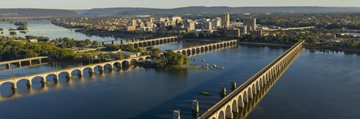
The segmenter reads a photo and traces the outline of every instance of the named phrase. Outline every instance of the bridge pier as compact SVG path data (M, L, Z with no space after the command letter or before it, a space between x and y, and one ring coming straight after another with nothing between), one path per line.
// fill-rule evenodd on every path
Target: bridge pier
M11 69L11 64L9 63L10 64L6 64L6 69Z
M194 118L195 116L195 118L199 116L199 101L195 99L195 100L192 101L192 112Z
M231 87L232 85L231 90L234 91L237 87L237 86L236 82L231 82Z
M223 87L220 92L220 94L221 98L225 97L227 95L226 88L227 87Z
M177 110L173 110L173 119L181 119L180 114L180 110L178 108Z

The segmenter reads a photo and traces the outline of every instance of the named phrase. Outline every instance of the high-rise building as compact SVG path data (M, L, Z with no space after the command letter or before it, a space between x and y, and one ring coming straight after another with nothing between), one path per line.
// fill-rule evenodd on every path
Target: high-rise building
M190 31L196 30L195 29L195 21L191 20L186 20L184 23L184 27L186 28Z
M213 19L213 27L216 28L221 28L222 26L222 21L220 17L215 17L217 18Z
M207 21L204 26L204 29L211 31L213 28L212 22L211 21Z
M252 21L252 24L253 30L257 30L257 27L256 18L254 18L250 21Z
M172 21L174 24L178 24L182 22L182 18L179 16L174 16L172 17Z
M244 25L246 25L250 27L248 30L250 31L254 31L258 29L257 28L256 18L250 18L244 21Z
M229 13L225 13L223 23L223 27L226 28L230 28L230 14Z
M245 35L245 34L249 33L247 31L247 26L241 26L240 29L241 33Z
M137 26L137 20L136 19L132 19L131 24L131 26Z

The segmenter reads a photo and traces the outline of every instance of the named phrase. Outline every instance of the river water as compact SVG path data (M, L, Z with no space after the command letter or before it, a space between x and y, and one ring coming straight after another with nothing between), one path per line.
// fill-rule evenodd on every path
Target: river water
M268 63L282 53L285 49L262 47L253 47L241 45L242 46L213 52L193 57L199 59L206 59L207 63L225 67L225 70L198 70L164 71L151 69L133 68L126 71L107 73L104 75L95 75L93 78L85 77L81 79L75 78L71 79L69 83L60 83L60 87L51 87L44 91L40 89L33 89L30 94L20 91L22 96L14 97L0 103L0 110L2 113L0 117L8 119L34 118L43 119L51 118L58 119L66 118L71 119L88 118L92 119L101 118L137 118L142 119L147 118L171 118L173 109L180 108L184 118L190 118L191 112L191 99L198 99L200 102L201 113L220 99L218 93L221 87L225 86L230 90L230 82L235 81L240 84L246 80ZM359 86L360 82L357 80L360 74L359 67L359 56L345 55L342 53L323 53L319 52L311 53L308 49L304 51L267 95L249 116L250 119L269 118L274 119L303 118L328 118L349 118L354 119L360 116L357 102L360 98L358 94ZM198 94L202 91L212 92L212 96L202 96ZM0 72L1 75L8 75L10 72ZM44 69L47 68L32 68L32 70ZM202 62L198 62L192 61L196 64L202 64Z
M27 21L29 30L26 34L18 32L17 33L15 36L19 36L23 37L27 35L39 36L43 36L51 38L51 39L60 38L66 37L73 38L76 40L80 40L89 39L99 41L119 40L123 40L121 38L117 38L109 36L107 37L103 37L92 35L87 35L79 32L75 32L75 29L69 29L61 27L54 25L48 20L29 20L31 21ZM4 22L0 22L0 28L2 28L4 29L4 33L0 35L6 36L10 36L8 29L12 28L16 29L18 27L13 24L14 23Z
M205 64L199 60L205 59L207 63L225 67L225 70L158 70L133 67L127 70L107 72L103 75L96 74L92 77L73 78L68 82L60 81L59 85L42 88L34 84L34 88L28 89L20 86L15 96L8 98L0 97L0 119L21 119L26 118L35 119L79 119L83 118L90 119L104 118L109 119L125 119L129 118L140 119L165 119L172 118L172 109L180 109L183 119L191 118L191 100L199 99L201 113L219 100L219 92L222 87L230 88L230 82L236 81L239 85L286 50L287 49L241 45L240 46L207 53L192 57L198 60L191 62L198 65ZM340 52L336 53L311 52L306 48L294 63L254 110L248 118L253 119L335 119L343 118L350 119L357 119L360 115L359 103L360 97L360 69L360 57L356 55L348 55ZM1 80L14 75L23 75L54 70L53 65L49 64L41 66L0 72ZM162 49L176 49L186 47L183 42L157 46ZM9 91L8 85L0 86L2 95L7 96ZM198 93L204 91L210 92L212 96L203 96ZM72 66L58 66L59 69Z

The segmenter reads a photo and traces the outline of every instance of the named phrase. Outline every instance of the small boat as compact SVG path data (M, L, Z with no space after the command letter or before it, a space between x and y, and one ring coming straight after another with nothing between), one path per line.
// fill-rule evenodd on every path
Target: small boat
M211 96L211 93L209 92L200 92L201 95L207 96Z
M204 62L207 60L203 59L200 61Z

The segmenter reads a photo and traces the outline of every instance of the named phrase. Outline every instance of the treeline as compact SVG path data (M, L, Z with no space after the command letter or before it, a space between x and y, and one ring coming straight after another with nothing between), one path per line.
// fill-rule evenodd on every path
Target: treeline
M63 60L73 59L75 55L75 53L71 50L57 47L54 45L46 43L30 43L23 40L14 40L0 39L0 60L12 60L17 59L34 57L39 56L48 56L52 58L52 59Z
M305 33L298 33L292 32L294 33L289 32L281 34L279 34L275 36L265 36L245 35L239 38L240 41L251 42L269 43L284 44L292 44L296 43L301 40L305 40L306 46L311 47L331 48L335 48L356 49L360 49L360 38L358 37L350 37L352 36L341 37L342 41L341 42L337 42L331 41L319 31L311 30L312 31L308 31Z

